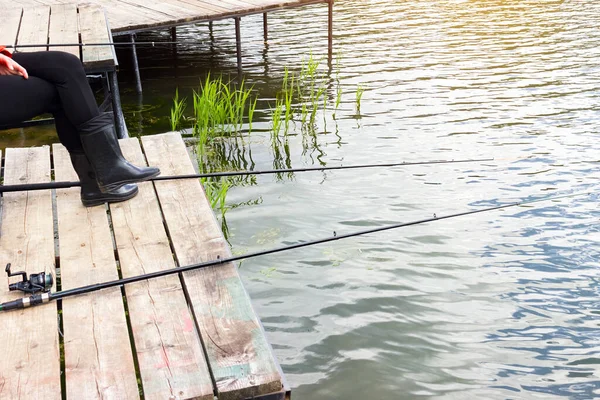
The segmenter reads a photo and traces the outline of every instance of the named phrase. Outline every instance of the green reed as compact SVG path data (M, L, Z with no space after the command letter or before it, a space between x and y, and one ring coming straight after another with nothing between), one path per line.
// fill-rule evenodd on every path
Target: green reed
M174 131L178 130L184 117L184 112L186 108L186 98L180 99L179 96L178 89L176 89L175 96L173 100L173 105L170 111L170 120L171 130Z
M249 104L248 111L248 132L249 134L252 130L252 124L254 113L255 111L258 98L255 98L254 101Z
M362 85L359 84L357 88L355 96L356 103L356 110L357 114L360 114L361 106L361 100L364 93L365 89Z
M232 89L229 83L224 82L221 76L212 80L209 74L204 82L201 83L199 91L194 91L193 95L194 117L194 134L203 131L208 131L211 137L220 136L231 136L239 134L246 119L251 126L250 114L253 116L256 102L251 101L250 97L253 90L252 88L246 88L244 80L237 89ZM248 118L245 117L246 110L248 110Z
M335 74L336 92L336 96L333 114L333 119L336 119L336 114L339 107L341 103L342 97L342 93L343 93L339 76L341 64L341 53L337 53L336 60Z
M272 129L271 129L273 137L278 137L281 130L282 122L282 117L283 113L284 103L280 98L276 98L275 106L272 112Z
M213 172L208 167L209 149L213 147L214 141L220 137L238 137L246 121L251 131L252 121L256 107L257 98L252 99L253 88L247 88L243 80L236 89L230 82L225 82L222 77L211 78L210 73L201 84L199 90L193 92L193 103L194 115L193 134L198 138L197 151L198 162L201 172ZM227 209L226 204L226 198L228 191L233 184L231 179L202 179L201 181L213 209L219 209L224 221L224 215ZM176 91L176 105L181 103ZM175 110L173 115L177 115Z
M335 77L329 76L322 67L324 58L315 57L311 52L307 57L303 58L300 70L292 71L285 66L280 89L275 96L275 103L271 105L270 120L270 138L275 167L291 166L291 153L287 135L298 133L302 136L303 155L316 156L320 163L324 153L320 150L318 134L323 128L327 130L327 121L331 116L335 119L342 102L344 93L340 81L340 60L339 53L336 62ZM236 164L234 153L239 146L239 139L244 147L242 130L247 122L248 133L252 132L252 126L258 100L244 81L235 86L219 77L215 79L209 75L200 83L199 89L193 92L193 132L199 141L197 150L199 165L208 172L220 170L225 166L231 169L243 169L241 165ZM236 185L253 184L243 179L201 180L213 208L219 208L223 217L227 209L226 198L229 189ZM171 112L171 123L174 131L185 120L183 113L186 103L176 91ZM358 84L355 101L357 111L360 115L361 101L365 88ZM323 126L315 120L321 111L323 118Z

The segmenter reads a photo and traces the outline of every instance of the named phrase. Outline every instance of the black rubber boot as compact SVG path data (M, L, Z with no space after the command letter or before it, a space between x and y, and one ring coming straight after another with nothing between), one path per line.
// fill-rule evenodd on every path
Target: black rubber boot
M100 205L106 202L113 203L127 200L132 198L138 194L138 188L136 184L126 184L119 188L105 193L101 192L97 184L94 172L89 161L84 153L70 153L71 162L80 180L81 186L81 200L84 206L89 207Z
M97 183L101 192L106 193L116 190L126 184L148 180L159 175L160 169L153 167L138 167L128 162L123 156L114 131L111 113L104 113L79 126L78 129L84 150L95 174Z

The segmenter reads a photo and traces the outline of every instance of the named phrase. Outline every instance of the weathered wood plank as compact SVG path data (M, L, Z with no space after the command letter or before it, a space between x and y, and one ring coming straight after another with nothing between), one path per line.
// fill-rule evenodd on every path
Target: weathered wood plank
M22 12L22 8L11 8L13 9L4 10L2 15L3 21L0 25L0 45L12 45L16 44L18 31L21 21Z
M94 4L83 4L78 6L79 16L79 24L81 43L103 43L112 42L112 37L108 29L105 13L102 7ZM82 60L87 67L114 66L115 62L113 49L109 46L84 46L82 49Z
M65 358L66 390L68 399L138 399L139 394L122 296L120 288L113 288L63 300L63 330ZM79 188L57 189L56 194L62 289L67 290L80 286L118 279L113 247L105 206L85 207L80 202ZM56 143L53 147L55 174L57 181L77 181L78 177L72 168L68 153L62 145Z
M126 27L138 24L146 26L159 23L167 17L164 15L158 15L155 13L148 12L146 9L135 4L130 4L127 2L119 0L102 0L100 3L104 9L110 25L111 30L114 30L116 26Z
M76 4L59 4L51 6L51 10L49 30L49 43L54 44L58 44L79 43L79 34L77 8ZM55 47L49 46L49 50L54 50L68 52L80 58L80 48L76 46L72 47Z
M0 400L27 399L61 399L58 329L56 304L52 303L41 306L0 314L0 325L2 329L2 338L0 344ZM6 193L3 198L0 242L1 266L10 262L14 272L23 270L29 273L55 273L54 234L52 211L52 195L50 190L39 191ZM32 148L6 149L4 183L9 184L42 183L50 181L50 158L48 146ZM9 292L7 275L2 275L0 287L0 303L25 296L21 293Z
M134 4L147 9L154 13L160 13L169 16L174 19L189 17L193 16L199 9L192 3L186 5L181 3L177 0L168 0L157 2L150 2L143 0L126 0L130 3Z
M128 285L125 289L141 375L145 399L184 399L213 400L214 394L212 382L199 337L186 301L179 275L173 275ZM129 277L176 267L163 223L161 211L151 182L139 183L139 194L131 200L110 205L114 233L123 277ZM133 138L120 141L125 157L138 165L144 165L145 161L138 140Z
M18 37L17 44L48 44L48 33L50 13L50 7L46 6L39 6L35 7L24 7ZM46 46L41 47L23 48L18 50L22 52L29 52L47 50Z
M238 399L282 390L282 380L260 325L234 265L230 263L214 267L184 273L184 284L205 345L209 363L216 383L219 399ZM154 182L177 259L180 266L230 256L230 250L224 239L198 179ZM149 164L159 166L163 175L194 174L194 169L179 133L143 137L142 141Z
M195 4L202 9L207 10L207 15L211 15L227 13L231 11L231 7L224 5L220 2L216 2L209 0L180 0L189 4Z

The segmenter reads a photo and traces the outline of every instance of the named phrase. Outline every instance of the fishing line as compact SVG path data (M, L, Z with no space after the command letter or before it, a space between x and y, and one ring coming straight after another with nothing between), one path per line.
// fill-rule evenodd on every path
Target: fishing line
M378 168L385 167L448 164L478 162L493 161L495 158L484 158L482 159L448 160L439 160L416 162L404 162L373 164L369 164L342 166L294 168L269 170L241 171L230 171L210 173L167 176L159 176L151 179L150 181L157 181L174 180L198 178L215 178L239 176L275 174L302 172L307 172L333 170L357 169ZM66 181L62 182L54 182L23 184L0 185L0 193L22 191L29 191L53 189L60 189L80 186L80 182L76 181Z
M80 295L108 288L115 287L146 280L223 264L282 252L344 239L359 236L406 227L486 212L554 200L592 195L594 191L562 195L548 196L541 198L510 203L502 205L439 216L409 222L401 223L345 234L335 234L329 237L307 241L281 247L225 258L218 257L214 260L193 264L111 281L89 285L53 293L49 292L30 296L0 304L0 311L7 311L25 308L73 296ZM52 284L52 277L42 277L38 274L32 274L31 278L35 277L38 286L42 286L42 291L49 290ZM30 293L32 285L28 285L27 276L21 272L16 272L11 275L23 275L23 281L20 285L28 287ZM10 263L7 267L7 272L10 272Z

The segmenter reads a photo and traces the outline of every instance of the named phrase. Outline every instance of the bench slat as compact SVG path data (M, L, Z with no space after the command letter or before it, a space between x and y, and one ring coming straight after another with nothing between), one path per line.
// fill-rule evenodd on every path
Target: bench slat
M283 387L282 378L248 296L243 286L235 265L230 263L184 273L184 285L200 329L210 365L217 387L217 394L220 400L237 399L280 391ZM176 256L180 266L230 256L231 252L220 230L212 210L198 179L170 181L156 181L155 185ZM149 165L160 166L163 175L191 174L195 171L180 135L175 133L141 137Z
M90 4L78 5L81 43L107 43L112 42L112 37L108 28L104 11L101 6ZM92 67L113 66L117 63L114 57L114 50L109 46L82 46L82 60L87 68Z
M0 324L2 331L0 347L0 400L26 399L44 399L61 400L61 394L57 310L55 302L37 307L3 313L0 313ZM41 191L5 193L3 197L0 243L0 264L3 270L7 262L12 263L13 272L24 270L28 273L55 272L54 233L52 210L52 195L50 189ZM4 176L4 184L42 183L50 181L50 158L48 146L32 148L21 148L7 149L6 154ZM8 292L8 280L3 273L0 286L0 303L24 297L24 293ZM17 278L11 278L10 282L16 282Z
M62 44L75 43L79 43L78 17L76 4L58 4L53 6L52 4L49 31L49 43ZM80 49L78 46L70 47L55 47L49 46L49 50L64 51L72 54L80 58Z
M50 14L50 6L38 6L36 7L24 7L18 37L17 44L48 44L48 33ZM24 48L19 49L20 52L30 52L47 50L47 46L42 47Z
M3 10L3 19L0 25L0 45L12 45L16 44L18 31L21 21L22 12L22 8L15 8L13 9Z
M171 275L166 277L130 284L125 287L133 334L136 346L145 400L182 399L213 400L213 385L193 318L187 305L179 275ZM129 277L176 267L173 258L158 202L152 183L138 183L139 194L129 201L111 204L110 208L118 254L123 277ZM138 165L146 165L138 140L132 138L119 141L125 157Z

